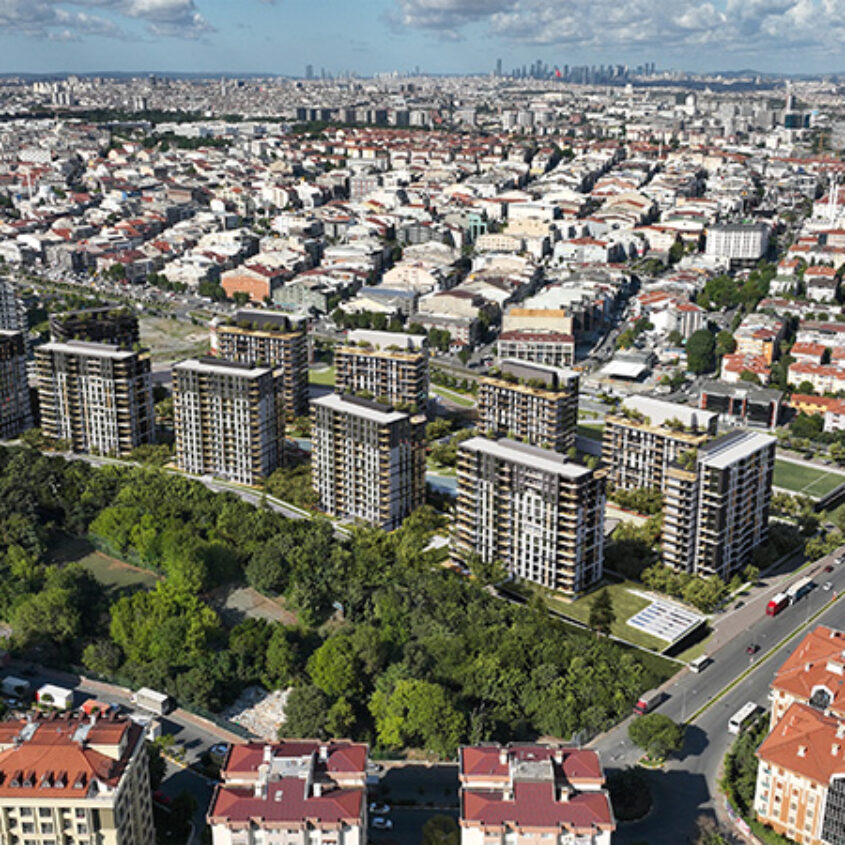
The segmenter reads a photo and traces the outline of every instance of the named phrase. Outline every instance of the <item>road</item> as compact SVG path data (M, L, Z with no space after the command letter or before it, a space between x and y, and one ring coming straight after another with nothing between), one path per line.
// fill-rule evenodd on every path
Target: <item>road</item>
M804 572L814 572L820 586L776 617L767 617L763 614L764 602L759 602L756 622L746 625L713 654L713 662L698 675L687 670L676 676L665 689L667 696L656 710L679 722L690 720L683 752L668 763L663 772L645 772L654 798L654 810L641 822L621 825L613 840L621 844L643 842L653 845L678 845L692 831L696 818L702 814L713 814L720 766L733 738L727 731L728 718L749 700L766 707L769 688L775 673L798 643L812 616L824 610L812 625L826 624L841 628L843 610L841 597L845 586L845 564L838 566L829 575L821 571L831 558L826 558ZM590 744L599 752L605 769L617 769L635 764L641 753L626 736L630 718ZM748 670L752 670L735 687L698 716L693 715ZM746 649L751 642L760 644L760 651L754 655L747 654ZM827 592L821 586L827 579L834 585ZM795 631L796 636L787 643L780 643ZM672 818L672 826L666 824L666 818Z

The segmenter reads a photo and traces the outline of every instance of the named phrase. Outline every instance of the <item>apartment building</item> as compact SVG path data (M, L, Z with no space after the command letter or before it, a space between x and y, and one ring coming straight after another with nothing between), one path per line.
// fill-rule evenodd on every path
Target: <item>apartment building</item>
M575 358L575 343L573 335L559 332L537 332L513 330L500 333L497 343L497 353L500 358L511 358L560 368L573 366Z
M123 717L115 716L85 718L56 714L0 723L0 841L7 843L19 842L37 845L71 841L80 845L147 845L155 841L148 764L142 727Z
M459 757L461 845L535 845L540 842L561 845L609 845L616 826L600 760L595 751L558 745L511 744L506 746L492 745L461 747Z
M212 321L210 329L210 342L212 354L227 360L257 364L281 369L281 386L286 417L288 421L308 414L308 392L309 349L306 320L275 312L252 309L241 309L229 321L218 318Z
M405 517L425 502L425 417L396 411L390 406L348 395L331 394L312 401L312 470L313 486L319 497L319 507L331 516L367 522L391 530L397 528Z
M253 485L269 475L284 461L284 405L279 371L255 365L205 357L180 362L172 369L176 462L182 471L200 475L208 474L242 484Z
M845 632L819 625L808 633L776 674L772 687L771 731L756 752L759 760L754 802L757 819L793 841L807 845L838 845L845 840L845 704L842 693L842 678L845 673Z
M664 490L666 468L683 453L701 447L716 434L718 414L712 412L647 397L634 396L624 400L617 413L606 415L602 447L602 460L609 469L608 480L617 487L627 489L650 488Z
M757 261L764 257L768 248L770 229L765 223L741 224L720 224L709 227L707 231L705 252L709 256L727 259L731 261Z
M137 316L127 307L103 307L51 314L49 320L51 340L55 342L65 342L76 340L97 343L104 343L127 349L131 349L140 343L139 322Z
M382 331L351 330L345 344L336 348L334 358L336 373L336 390L340 393L359 394L363 393L397 406L413 406L421 410L426 407L429 387L429 354L426 336Z
M496 437L509 437L563 453L574 446L578 415L579 376L574 372L512 359L502 361L497 375L480 378L477 403L478 409L478 428L481 433Z
M17 288L9 279L0 278L0 329L11 331L27 331L27 322L25 305L19 296Z
M14 438L33 425L33 420L26 368L27 356L26 342L23 332L0 330L0 439Z
M482 436L463 441L458 450L457 520L453 530L451 557L456 564L465 566L472 554L478 554L486 562L501 561L510 575L571 595L578 595L602 578L604 542L605 470L595 471L568 461L558 453L506 439L492 440Z
M717 575L726 580L752 562L753 551L767 539L776 439L758 432L734 431L705 444L695 452L684 453L666 468L664 486L664 518L662 540L663 561L673 568L706 576Z
M275 845L365 845L367 838L367 800L366 785L367 745L340 740L320 742L304 740L284 740L273 744L253 742L232 746L222 768L221 782L215 787L207 819L211 828L213 845L260 845L271 842Z
M51 342L36 348L35 356L42 431L47 437L67 441L73 451L115 455L128 455L135 447L155 441L155 424L149 356L144 353L120 349L113 345L70 341L65 343Z

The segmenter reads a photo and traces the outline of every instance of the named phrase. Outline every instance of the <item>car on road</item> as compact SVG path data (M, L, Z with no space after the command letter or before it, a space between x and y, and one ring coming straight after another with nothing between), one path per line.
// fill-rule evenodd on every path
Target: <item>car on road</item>
M823 591L827 591L831 590L832 586L832 582L831 581L827 581L823 586Z
M756 643L750 643L746 649L746 653L750 655L756 654L760 649L760 645Z
M155 790L153 793L153 800L163 806L167 807L172 804L172 798L164 793L160 790Z
M390 819L378 816L371 819L371 825L374 829L381 830L392 830L393 826L393 822Z
M828 566L825 566L823 572L828 573L833 572L834 567L831 565L827 565Z
M385 816L390 813L390 806L386 804L379 804L374 802L369 804L369 812L377 816Z

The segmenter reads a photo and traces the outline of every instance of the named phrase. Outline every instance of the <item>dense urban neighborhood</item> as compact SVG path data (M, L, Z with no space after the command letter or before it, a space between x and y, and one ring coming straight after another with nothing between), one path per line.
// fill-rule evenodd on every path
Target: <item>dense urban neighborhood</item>
M780 843L845 845L845 284L845 89L839 80L659 73L653 65L502 69L501 61L485 76L276 77L74 76L0 78L0 707L0 842L24 845L365 845L557 845Z

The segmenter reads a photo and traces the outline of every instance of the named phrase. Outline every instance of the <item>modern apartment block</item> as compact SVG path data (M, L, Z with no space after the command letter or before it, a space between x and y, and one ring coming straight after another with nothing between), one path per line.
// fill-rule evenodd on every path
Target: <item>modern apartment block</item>
M100 453L107 455L127 455L136 447L155 440L155 424L149 355L111 345L70 341L66 343L51 342L36 348L35 356L42 431L46 436L69 442L72 451Z
M512 358L560 368L571 367L575 360L575 341L573 335L554 331L536 332L517 330L500 332L497 343L497 353L500 358Z
M754 802L757 819L793 841L807 845L841 845L845 840L845 706L842 699L842 679L845 674L845 632L820 626L807 635L777 673L772 686L771 732L756 751L759 760Z
M568 461L560 454L507 439L492 440L481 436L462 442L458 451L458 481L457 516L452 539L452 560L465 566L471 554L476 553L486 562L501 561L510 575L571 595L580 594L602 578L604 542L605 470L595 471Z
M342 740L319 742L304 740L284 740L273 744L253 742L231 746L221 772L221 782L215 787L207 819L211 829L213 845L363 845L367 842L367 805L366 772L368 750L366 745Z
M0 278L0 329L11 331L27 331L26 309L15 285L8 279Z
M26 342L22 331L9 331L0 329L0 439L13 438L33 425L33 420L26 368L27 355Z
M706 240L706 254L710 256L745 262L757 261L764 257L768 247L770 232L770 227L764 223L729 223L710 226L707 231Z
M511 359L501 362L500 375L480 378L477 403L478 409L478 427L480 432L495 437L507 437L562 452L574 446L578 415L579 376L574 372Z
M0 841L7 843L77 843L81 845L146 845L155 842L148 763L142 727L123 717L115 716L82 718L74 716L54 715L0 723Z
M127 307L103 307L51 314L49 320L51 340L55 342L65 342L76 340L97 343L106 343L126 349L131 349L141 342L138 317Z
M253 485L269 475L284 461L284 404L280 383L281 373L268 367L204 357L183 361L175 365L172 372L176 457L178 467L183 471L200 475L208 474L242 484Z
M664 563L678 569L705 576L716 575L726 579L752 562L753 550L767 539L776 439L758 432L734 431L705 444L695 453L687 453L666 469L664 489L664 518L662 544Z
M556 745L512 744L507 746L491 745L461 747L459 755L461 845L536 845L541 842L564 845L609 845L616 826L600 760L596 751Z
M419 410L424 410L428 399L429 379L429 355L426 336L391 332L363 330L351 330L345 344L336 348L334 359L336 371L336 390L340 393L358 394L365 392L373 397L397 406L413 406Z
M392 407L353 396L331 394L312 401L312 470L313 486L319 497L319 507L331 516L367 522L393 531L414 510L425 503L425 417L395 411Z
M308 389L309 347L306 320L275 312L252 309L239 310L230 321L217 318L211 323L210 340L212 354L227 360L256 364L281 369L282 377L281 385L286 418L290 421L296 417L307 416L309 393Z
M609 481L617 487L628 489L652 488L660 491L664 489L666 468L682 454L701 447L716 435L718 414L653 398L636 396L624 399L617 413L606 415L602 447L602 460L609 469Z

